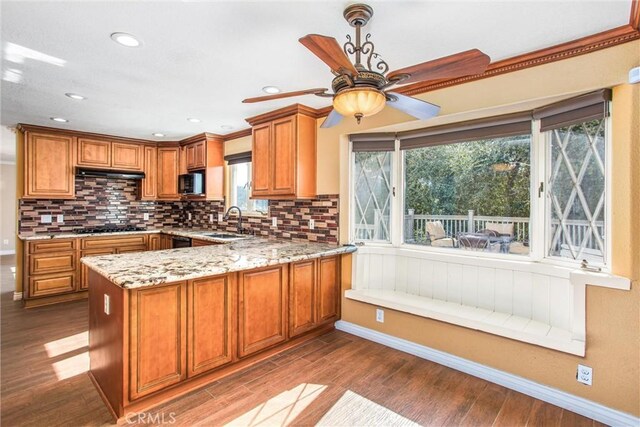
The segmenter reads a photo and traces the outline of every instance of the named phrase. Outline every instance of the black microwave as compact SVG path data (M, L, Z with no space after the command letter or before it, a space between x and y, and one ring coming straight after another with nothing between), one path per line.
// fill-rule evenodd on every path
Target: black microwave
M181 194L189 195L204 194L204 188L203 173L189 173L179 175L178 191Z

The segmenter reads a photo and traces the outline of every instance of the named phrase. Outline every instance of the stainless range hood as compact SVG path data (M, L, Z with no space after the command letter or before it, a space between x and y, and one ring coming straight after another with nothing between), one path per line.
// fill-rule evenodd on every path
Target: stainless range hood
M76 168L76 176L87 177L104 177L108 178L131 179L141 179L145 178L145 174L142 172L122 171L108 170L100 170L92 169Z

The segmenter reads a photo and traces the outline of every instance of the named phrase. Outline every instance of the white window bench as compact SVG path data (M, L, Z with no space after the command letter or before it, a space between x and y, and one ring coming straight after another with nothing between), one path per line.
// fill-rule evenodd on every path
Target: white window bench
M581 356L585 356L585 289L587 284L630 290L629 279L602 273L595 273L552 266L534 262L480 258L467 255L447 254L393 247L362 246L354 255L353 287L344 294L349 299L404 312L453 324Z

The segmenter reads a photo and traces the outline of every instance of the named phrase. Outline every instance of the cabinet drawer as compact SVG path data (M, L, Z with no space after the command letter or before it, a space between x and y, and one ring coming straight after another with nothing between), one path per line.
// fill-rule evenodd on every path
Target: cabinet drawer
M76 252L65 252L67 253L51 254L34 254L29 257L29 274L44 274L68 271L73 271L76 267Z
M29 297L37 297L55 295L75 291L75 273L63 273L61 274L42 276L34 276L29 278Z
M134 246L118 247L117 249L117 253L120 254L134 252L139 252L146 251L147 249L146 245L137 245L139 246Z
M206 246L215 245L219 244L219 243L211 241L205 240L196 239L192 239L191 245L192 247L201 246Z
M94 249L127 246L146 246L146 235L129 235L127 236L117 237L93 238L88 238L82 239L82 243L81 246L83 250L88 249Z
M76 249L76 240L74 239L65 240L59 239L51 239L53 240L34 241L28 242L29 253L33 254L37 253L54 252L71 251Z

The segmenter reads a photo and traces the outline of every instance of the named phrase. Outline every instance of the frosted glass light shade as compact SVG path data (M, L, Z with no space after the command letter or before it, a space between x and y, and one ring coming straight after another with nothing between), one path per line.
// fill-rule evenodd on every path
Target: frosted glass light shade
M377 114L384 108L386 101L385 95L379 90L371 88L350 88L342 91L334 97L333 104L335 110L343 116L356 116L365 117Z

